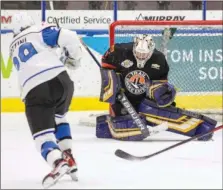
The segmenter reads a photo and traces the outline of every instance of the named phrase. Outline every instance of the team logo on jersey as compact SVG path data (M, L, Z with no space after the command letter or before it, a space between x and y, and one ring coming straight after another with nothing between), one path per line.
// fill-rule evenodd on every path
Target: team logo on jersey
M139 70L135 70L127 74L125 78L125 85L129 92L131 92L133 94L139 95L145 93L147 88L147 86L149 82L149 76L143 71Z
M133 64L133 62L129 60L126 60L122 62L121 65L126 68L128 68L132 66Z

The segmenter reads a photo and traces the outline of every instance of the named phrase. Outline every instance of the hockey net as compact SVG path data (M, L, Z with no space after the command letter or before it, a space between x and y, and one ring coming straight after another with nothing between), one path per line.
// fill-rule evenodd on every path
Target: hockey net
M219 121L222 121L222 113L223 109L222 92L223 85L222 83L223 75L222 60L223 62L222 51L222 37L223 31L222 27L223 21L116 21L110 25L109 31L110 43L111 48L116 43L131 42L136 35L143 34L151 34L156 44L156 48L165 54L170 68L169 75L169 82L175 85L178 90L176 101L178 107L193 111L199 112ZM81 121L86 125L95 126L95 117L102 114L100 112L88 115L88 119ZM174 34L170 40L171 31Z
M118 21L110 24L110 47L117 43L129 42L133 40L133 37L142 34L151 34L156 44L156 48L164 53L170 67L169 78L169 82L175 85L179 90L176 98L176 102L178 107L210 115L211 114L215 117L219 117L222 119L222 109L223 104L222 99L222 93L223 83L222 85L223 74L222 61L223 63L222 50L223 45L222 38L223 31L222 27L223 21ZM172 33L172 39L170 37Z

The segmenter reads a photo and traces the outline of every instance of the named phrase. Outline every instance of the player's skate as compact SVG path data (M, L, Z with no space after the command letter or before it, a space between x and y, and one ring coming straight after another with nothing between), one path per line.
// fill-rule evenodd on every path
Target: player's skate
M69 174L71 176L72 180L77 181L78 181L77 172L78 168L77 170L77 165L75 160L70 149L67 150L63 152L63 157L67 162L70 168L68 172L66 173Z
M48 188L57 183L58 180L66 174L69 170L70 169L66 160L62 159L60 159L55 161L55 168L43 179L42 184L45 189Z

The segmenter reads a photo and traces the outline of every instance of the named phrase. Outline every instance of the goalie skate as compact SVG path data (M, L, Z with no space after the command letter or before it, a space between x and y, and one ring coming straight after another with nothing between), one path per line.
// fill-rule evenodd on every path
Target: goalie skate
M69 171L66 173L71 177L73 181L78 181L77 172L78 168L77 170L77 165L75 160L72 154L70 149L67 150L63 152L63 156L64 160L66 160L69 166Z
M58 180L66 174L70 169L67 162L65 161L67 160L60 159L56 161L55 162L55 167L49 174L45 176L42 182L43 187L46 189L56 184Z

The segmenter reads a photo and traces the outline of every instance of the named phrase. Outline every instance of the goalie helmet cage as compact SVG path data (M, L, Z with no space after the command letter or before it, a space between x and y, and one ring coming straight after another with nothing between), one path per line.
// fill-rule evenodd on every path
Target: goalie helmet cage
M110 48L116 43L130 42L133 41L133 37L139 34L148 34L152 35L156 44L156 48L164 53L167 58L168 63L170 67L169 77L169 81L176 86L179 90L176 100L178 107L184 108L206 114L211 114L222 119L222 49L222 38L223 28L222 30L223 20L195 21L197 20L189 21L151 21L145 20L141 21L137 20L120 20L112 23L109 28ZM175 31L171 39L167 39L165 33L167 28L171 32Z

